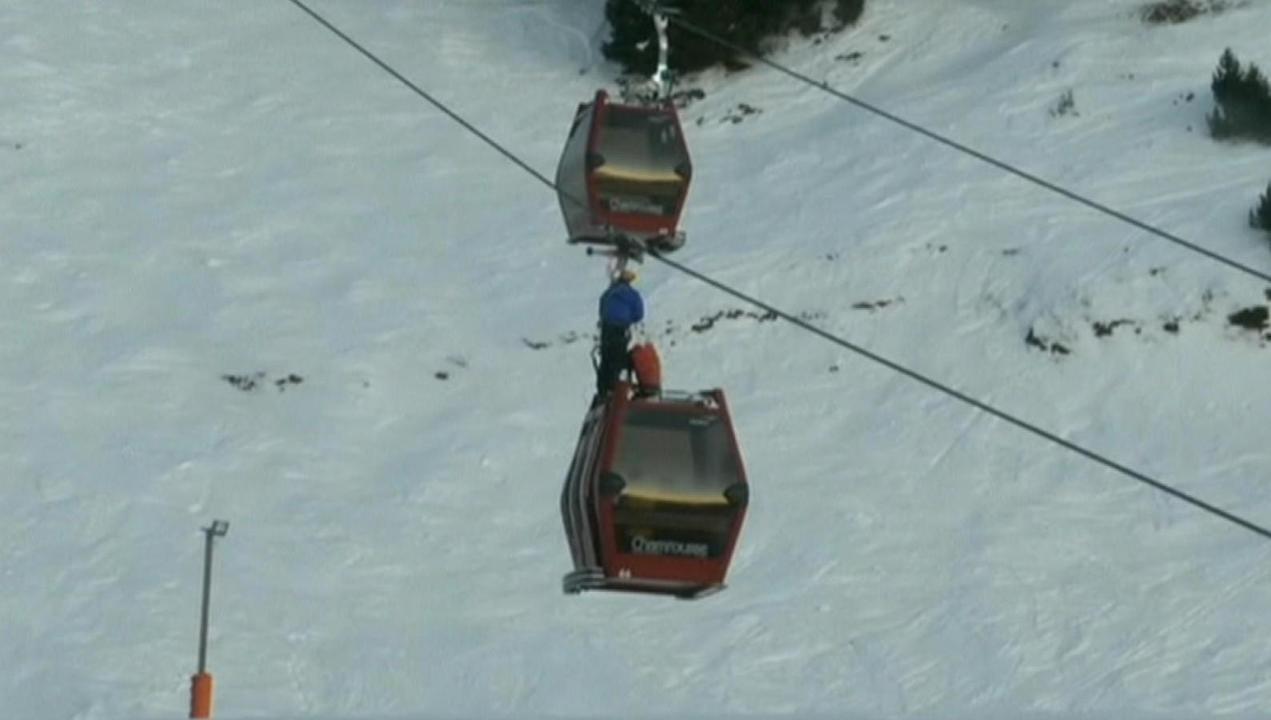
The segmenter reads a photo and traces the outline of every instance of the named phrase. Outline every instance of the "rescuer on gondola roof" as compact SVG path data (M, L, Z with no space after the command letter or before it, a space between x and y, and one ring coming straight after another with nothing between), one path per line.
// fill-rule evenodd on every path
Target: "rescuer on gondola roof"
M600 359L597 368L597 398L601 399L611 392L623 372L629 369L629 345L631 337L630 326L642 321L644 316L644 304L640 293L632 286L638 276L632 268L622 268L614 274L611 284L602 294L599 301L600 349Z

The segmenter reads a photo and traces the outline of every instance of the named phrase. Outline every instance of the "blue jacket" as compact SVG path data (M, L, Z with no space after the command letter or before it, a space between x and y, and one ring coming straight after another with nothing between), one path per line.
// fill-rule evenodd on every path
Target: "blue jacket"
M600 321L604 324L625 328L642 320L644 315L643 301L639 293L629 284L625 282L614 282L601 296L599 306Z

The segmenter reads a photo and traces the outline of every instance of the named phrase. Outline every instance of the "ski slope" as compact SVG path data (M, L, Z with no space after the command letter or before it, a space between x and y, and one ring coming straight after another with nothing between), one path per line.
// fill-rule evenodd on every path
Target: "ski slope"
M0 6L0 593L0 715L17 720L183 717L196 656L203 527L214 517L231 521L216 558L210 660L219 718L675 717L1261 717L1271 711L1271 544L784 323L762 321L734 299L654 262L640 278L669 386L726 388L747 462L753 498L726 592L696 603L603 594L562 597L559 576L571 568L556 501L593 381L588 354L603 266L565 244L555 196L287 2L13 0ZM682 112L696 167L679 261L999 408L1258 523L1271 524L1269 341L1228 323L1228 314L1271 301L1266 284L1074 204L764 68L687 78L706 95ZM859 27L815 40L792 38L773 56L804 73L1267 273L1271 254L1244 218L1271 175L1271 147L1216 144L1205 135L1209 76L1223 49L1270 68L1271 6L1257 1L1175 26L1145 26L1128 0L964 0L940 4L871 0ZM311 7L550 177L576 105L612 82L600 0L312 0ZM1051 113L1070 89L1077 113Z

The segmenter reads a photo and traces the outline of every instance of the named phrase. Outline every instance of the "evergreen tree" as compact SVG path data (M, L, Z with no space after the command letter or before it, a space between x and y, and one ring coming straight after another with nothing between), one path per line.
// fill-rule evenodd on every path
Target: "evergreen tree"
M834 11L836 19L841 26L851 25L857 22L863 12L864 6L864 0L836 0Z
M755 54L762 54L766 40L794 29L809 34L823 29L822 16L830 0L679 0L668 5L676 8L685 21ZM658 50L655 31L651 19L631 0L606 0L606 16L611 27L611 37L603 49L606 57L621 63L626 71L648 76L655 70ZM733 70L747 66L744 55L680 27L673 21L668 31L670 46L668 65L677 72L689 72L721 64ZM836 0L835 13L842 23L842 14L852 14L852 5L863 5L864 0Z
M1271 99L1271 89L1265 76L1256 65L1250 64L1247 68L1238 85L1239 96L1254 101L1259 101L1265 111L1265 105L1268 99Z
M1249 220L1251 226L1255 228L1259 228L1271 233L1271 183L1269 183L1266 193L1261 197L1259 203L1254 209L1250 211Z
M1213 76L1211 87L1215 100L1220 106L1224 104L1235 95L1243 77L1243 71L1240 63L1231 49L1227 48L1220 58L1219 64Z
M1258 67L1252 63L1244 69L1229 47L1222 55L1210 85L1217 105L1207 119L1212 136L1219 139L1238 137L1246 137L1265 142L1271 142L1271 85Z

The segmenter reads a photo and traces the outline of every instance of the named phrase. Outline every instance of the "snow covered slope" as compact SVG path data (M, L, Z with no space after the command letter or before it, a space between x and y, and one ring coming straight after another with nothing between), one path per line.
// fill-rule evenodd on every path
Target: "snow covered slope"
M0 715L17 719L182 717L196 650L202 526L215 516L232 522L217 558L211 654L219 717L698 716L757 714L893 717L1265 715L1271 708L1271 544L788 326L728 312L752 309L655 263L641 277L671 385L728 390L753 483L753 502L726 592L698 603L558 592L568 561L556 500L592 381L587 355L602 267L565 245L554 196L286 2L12 0L0 6L0 699ZM1070 203L766 69L689 79L707 95L684 112L697 170L679 260L1008 411L1258 522L1271 524L1271 397L1266 340L1227 324L1228 313L1268 302L1264 284ZM1209 75L1224 47L1267 68L1271 6L1259 1L1177 26L1147 27L1128 0L992 0L928 3L871 0L861 26L818 42L794 41L776 57L838 87L1257 268L1271 269L1267 246L1243 221L1271 174L1271 149L1214 143L1204 134ZM313 1L313 8L549 175L577 103L614 78L597 51L604 34L602 3L561 0ZM1070 89L1077 113L1050 112Z

